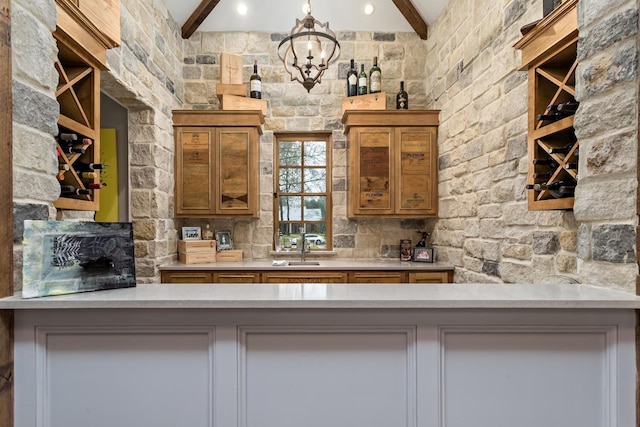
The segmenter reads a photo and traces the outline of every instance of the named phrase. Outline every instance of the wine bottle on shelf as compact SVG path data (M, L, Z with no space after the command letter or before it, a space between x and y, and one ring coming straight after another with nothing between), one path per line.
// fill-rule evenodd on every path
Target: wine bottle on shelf
M531 160L534 165L539 165L548 166L551 168L557 168L558 164L554 159L550 158L535 158Z
M547 179L551 177L552 176L552 172L547 172L543 173L533 173L532 176L534 179L538 179L542 178Z
M566 164L565 162L564 168L568 170L577 170L578 168L578 162L567 162Z
M95 172L79 172L79 176L83 179L93 179L97 178L98 174Z
M374 55L373 61L373 65L369 72L370 93L377 93L381 92L381 70L378 65L378 57Z
M355 65L354 59L350 59L350 68L347 74L347 95L349 97L358 95L358 74Z
M91 172L96 170L100 170L104 169L105 165L101 163L88 163L77 161L74 164L74 169L79 172Z
M570 143L560 147L549 147L548 152L552 154L555 153L562 154L566 154L570 152L574 145L573 143Z
M90 195L94 192L90 189L85 189L77 188L73 186L69 185L61 185L61 196L69 196L86 195Z
M361 70L359 74L358 81L358 95L366 95L368 91L368 77L366 73L364 68L364 64L361 64Z
M576 101L569 101L564 103L554 104L549 105L547 109L550 112L562 112L567 115L575 114L580 103Z
M253 73L250 78L250 97L256 99L261 99L262 88L261 79L260 75L258 73L258 69L257 60L255 60L253 67Z
M89 184L85 184L85 187L92 190L101 189L106 184L98 183L87 183Z
M400 89L396 96L396 109L408 109L408 94L405 90L404 85L404 81L400 81Z
M78 140L78 135L73 133L61 132L60 132L57 138L60 141L68 143L72 143Z
M78 146L70 145L68 146L63 147L63 151L68 154L78 153L83 155L86 151L86 146Z

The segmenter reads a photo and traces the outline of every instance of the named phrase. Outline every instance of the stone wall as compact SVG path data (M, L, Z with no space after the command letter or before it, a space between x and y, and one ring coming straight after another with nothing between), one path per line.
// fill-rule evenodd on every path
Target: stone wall
M638 132L638 1L614 0L605 2L594 0L581 0L578 7L580 36L578 47L577 98L581 103L576 120L576 133L580 141L580 181L576 191L575 217L579 221L578 238L578 251L580 277L587 281L606 284L634 292L636 277L638 273L636 240L638 176L637 172Z
M277 54L277 45L286 34L248 33L204 33L196 32L184 46L185 108L202 109L220 109L215 89L220 77L219 59L221 51L243 55L244 82L249 81L253 63L257 59L263 84L263 99L268 100L268 111L260 144L260 219L256 221L218 219L209 221L190 219L182 220L183 225L203 226L208 222L215 230L231 230L234 238L234 246L244 250L245 258L267 259L272 246L273 206L273 133L284 131L332 131L333 141L332 197L333 201L333 243L335 256L342 258L374 258L381 244L389 244L398 247L400 238L420 240L416 230L425 230L425 220L350 220L346 218L347 208L347 143L341 122L341 104L346 92L346 76L350 59L354 58L357 64L364 63L368 73L375 55L379 57L379 64L382 69L382 90L387 93L387 108L395 109L395 95L399 89L399 81L404 80L410 99L410 107L416 109L425 108L424 63L426 49L424 43L413 33L338 32L337 37L341 45L341 54L337 63L331 66L322 79L309 93L297 82L292 82Z
M579 68L576 78L580 106L574 126L581 146L580 174L574 212L550 211L528 211L525 190L527 163L526 72L518 71L521 55L511 47L520 37L519 27L542 17L542 1L514 0L505 4L486 1L453 0L431 29L432 36L427 42L427 73L428 107L441 109L440 147L440 219L436 225L434 239L440 257L456 265L456 282L504 282L576 279L583 282L615 287L634 292L637 271L634 227L636 223L637 79L637 3L633 1L602 2L582 0L579 4Z
M54 94L58 83L58 75L54 68L57 51L52 33L55 29L56 17L55 2L51 0L12 0L11 5L12 81L13 87L13 225L14 259L14 286L17 292L21 287L23 220L28 219L46 220L55 217L55 210L52 205L60 193L60 187L55 177L58 170L54 136L58 134L57 127L59 107Z

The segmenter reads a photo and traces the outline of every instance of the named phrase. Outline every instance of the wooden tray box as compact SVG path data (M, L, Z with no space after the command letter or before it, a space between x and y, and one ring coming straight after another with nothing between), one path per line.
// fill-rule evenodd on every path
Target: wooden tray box
M216 244L216 240L179 240L178 245L178 252L189 253L209 253L213 251L215 254Z
M183 252L179 252L179 261L185 264L216 263L216 254L215 249L211 252L191 252L187 253Z
M217 252L216 257L216 262L241 262L243 259L243 250L225 250Z
M220 59L220 79L222 84L243 84L243 70L242 57L241 55L233 54L226 52L222 52Z
M219 98L222 95L234 95L243 97L247 97L248 90L248 86L245 84L216 84L216 93Z
M386 92L380 92L374 94L362 95L343 98L342 105L342 113L343 115L345 110L386 110Z
M262 111L262 114L266 116L267 112L267 101L265 100L244 97L233 95L226 94L218 95L218 96L221 101L221 110L236 110L240 111L253 110L257 110Z

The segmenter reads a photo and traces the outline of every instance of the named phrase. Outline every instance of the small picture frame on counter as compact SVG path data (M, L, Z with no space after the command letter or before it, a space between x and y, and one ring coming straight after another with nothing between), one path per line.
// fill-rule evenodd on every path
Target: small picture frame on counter
M216 242L218 251L227 250L233 249L233 244L230 231L216 231Z
M434 247L415 247L414 250L413 262L423 262L434 263Z
M400 240L400 260L403 261L411 261L412 257L412 243L410 239L404 239Z
M201 228L199 227L182 227L182 240L201 240Z

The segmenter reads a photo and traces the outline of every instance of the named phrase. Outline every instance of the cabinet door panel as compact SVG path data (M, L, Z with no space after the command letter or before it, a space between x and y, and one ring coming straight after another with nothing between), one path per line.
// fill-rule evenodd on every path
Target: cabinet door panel
M452 282L451 272L445 271L436 271L432 272L409 273L409 283L437 284L448 283Z
M352 283L406 283L405 273L401 272L354 272L349 274L349 282Z
M215 162L212 137L213 130L205 128L185 128L177 130L176 135L177 148L176 153L176 214L186 216L191 214L195 215L214 214L213 197L213 175L215 171L214 166Z
M163 271L161 274L161 279L162 283L211 283L212 280L212 276L211 272L203 271Z
M387 215L393 213L393 203L391 190L394 186L392 141L393 131L389 128L358 128L353 131L350 159L351 167L354 172L350 181L350 215Z
M260 283L260 272L253 273L233 272L222 272L220 273L213 273L213 283Z
M398 179L395 194L396 213L403 215L435 215L437 211L437 197L433 197L437 194L437 161L435 128L397 128L396 133L396 166Z
M347 280L347 274L339 272L299 272L267 272L263 273L263 283L345 283Z
M254 183L255 178L258 174L253 156L252 141L255 131L249 128L230 128L217 130L219 168L216 203L216 212L225 215L241 215L252 214L255 209L253 199L250 195L256 191Z

